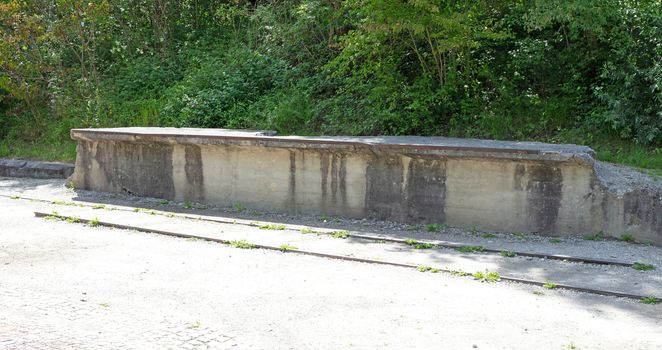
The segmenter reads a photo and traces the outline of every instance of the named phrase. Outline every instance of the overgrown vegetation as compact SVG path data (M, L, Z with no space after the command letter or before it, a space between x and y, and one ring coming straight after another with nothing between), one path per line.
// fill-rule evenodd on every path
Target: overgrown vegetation
M459 1L433 0L402 1L360 0L190 0L174 1L152 0L0 0L0 156L72 160L76 150L67 133L74 127L154 126L276 129L281 134L439 135L589 144L596 149L601 159L662 170L662 11L658 1L608 0Z

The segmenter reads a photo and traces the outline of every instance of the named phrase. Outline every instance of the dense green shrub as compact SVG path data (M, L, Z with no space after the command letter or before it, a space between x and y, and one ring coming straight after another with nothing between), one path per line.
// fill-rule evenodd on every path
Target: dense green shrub
M234 128L249 127L245 112L250 104L259 98L275 89L281 88L288 73L286 64L282 61L254 51L244 50L237 50L221 56L208 58L198 67L193 67L186 75L182 81L168 89L165 93L166 101L163 110L163 118L170 124L178 126L219 128L224 127Z
M15 154L28 144L72 154L67 134L70 127L153 126L245 128L270 128L284 134L438 135L583 143L597 146L604 157L654 167L662 144L662 8L658 1L612 0L455 1L441 0L392 1L370 0L292 0L264 1L190 0L178 1L144 0L68 0L59 2L0 0L0 106L0 154ZM626 157L626 150L635 156L637 162Z

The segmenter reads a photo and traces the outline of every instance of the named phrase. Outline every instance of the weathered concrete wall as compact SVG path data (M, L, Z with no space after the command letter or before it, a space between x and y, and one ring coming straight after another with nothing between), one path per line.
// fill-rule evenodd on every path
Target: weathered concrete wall
M662 187L648 179L638 178L626 184L609 184L605 179L621 176L626 169L603 166L597 172L592 150L579 146L450 139L446 138L391 137L357 138L341 137L323 138L276 137L253 132L188 129L126 128L72 130L72 137L79 141L74 181L78 187L91 190L132 193L136 195L226 205L241 203L252 208L298 213L337 215L358 218L369 217L407 222L442 223L459 226L475 226L485 230L536 232L552 235L584 234L601 230L616 237L627 231L640 240L662 245Z
M54 178L68 178L74 172L74 168L73 164L54 162L47 162L24 160L0 159L0 176L5 177L26 177L43 179Z

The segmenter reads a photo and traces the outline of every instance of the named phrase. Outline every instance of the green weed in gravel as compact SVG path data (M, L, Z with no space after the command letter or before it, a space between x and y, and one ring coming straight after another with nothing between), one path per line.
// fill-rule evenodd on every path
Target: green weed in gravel
M98 218L96 217L88 221L88 224L93 227L99 226L100 224L100 222Z
M444 229L445 227L445 225L435 223L431 223L426 225L426 230L429 232L438 232Z
M431 267L426 265L420 265L416 268L421 272L426 272L437 273L441 271L440 269Z
M409 239L405 241L405 245L406 244L414 248L415 249L430 249L435 247L435 245L431 243L429 243L419 242L413 239Z
M484 251L484 247L482 246L463 246L456 248L457 251L465 253L478 253Z
M311 234L322 235L323 233L323 232L312 230L314 229L308 228L303 228L299 231L303 234Z
M634 262L632 266L633 269L640 271L646 271L655 270L656 268L654 265L636 262Z
M347 231L335 231L334 233L333 231L332 237L341 239L345 239L349 237L349 232Z
M264 224L259 226L259 229L264 230L283 230L287 227L285 225L279 224Z
M658 298L653 296L646 296L648 297L643 297L640 301L641 303L648 304L657 304L661 302L662 301Z
M481 282L493 283L494 282L500 281L500 276L498 272L490 272L486 270L485 272L474 272L473 277Z
M515 237L521 240L526 240L528 237L525 233L517 231L516 231L512 233Z
M289 251L298 250L298 248L294 246L286 244L284 244L280 246L280 250L284 252Z
M595 241L603 241L605 238L603 231L599 231L594 233L585 235L582 237L586 240Z
M238 212L242 212L246 211L247 208L246 207L244 204L238 202L233 205L234 209Z
M231 241L228 243L234 247L242 249L251 249L255 247L256 246L252 244L247 242L246 240L240 240L236 241Z
M544 288L549 289L553 289L557 288L557 284L552 282L549 282L549 281L543 284L543 286Z
M500 251L499 254L504 257L515 257L517 254L513 252L509 251Z
M633 235L629 233L623 233L618 239L624 242L633 243L635 243L635 239Z
M66 222L71 223L76 223L80 222L80 218L78 217L68 217L67 219L66 217Z

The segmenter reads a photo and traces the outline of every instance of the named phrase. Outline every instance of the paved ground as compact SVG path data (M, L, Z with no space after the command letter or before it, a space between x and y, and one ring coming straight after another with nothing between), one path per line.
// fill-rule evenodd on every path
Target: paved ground
M487 284L440 274L424 274L408 269L340 261L261 250L243 250L206 242L36 219L32 212L40 204L0 197L0 349L398 349L662 349L662 305L643 305L629 300L553 290L538 294L539 288L507 283Z
M481 253L461 252L455 249L433 247L417 248L398 242L388 242L376 235L376 239L364 239L352 237L344 239L335 238L330 234L319 235L314 233L302 234L300 228L289 228L282 226L275 230L261 229L265 224L258 221L243 221L229 220L225 223L169 216L174 213L152 210L140 210L136 212L129 208L105 207L99 210L89 206L57 205L40 202L38 212L43 216L51 216L54 211L63 218L80 219L84 221L95 221L108 226L131 228L141 231L175 233L182 237L193 237L230 242L242 242L278 250L283 245L295 247L297 251L342 257L363 259L416 266L423 266L470 273L487 271L498 272L502 277L534 280L541 283L550 282L562 285L632 294L642 297L655 296L662 299L662 268L648 271L640 271L628 266L598 265L520 256L504 257L497 253ZM662 262L651 257L642 257L640 261L662 267ZM269 226L283 225L274 223Z

